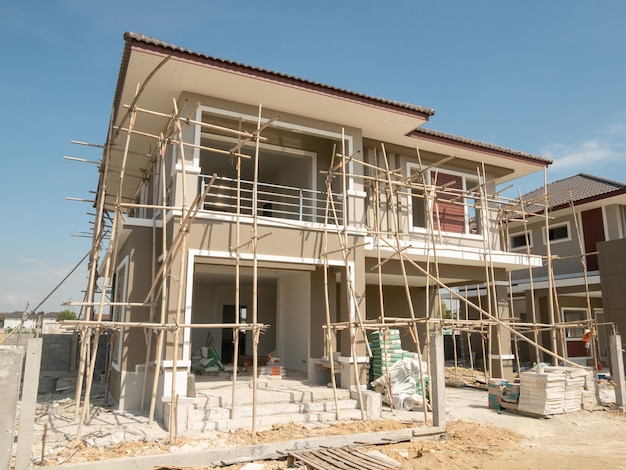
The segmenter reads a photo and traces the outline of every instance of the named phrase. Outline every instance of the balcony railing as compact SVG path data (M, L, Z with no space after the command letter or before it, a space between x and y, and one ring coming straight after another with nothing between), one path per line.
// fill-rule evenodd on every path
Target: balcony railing
M324 223L327 200L327 192L267 183L257 183L256 201L253 201L253 182L241 179L239 200L240 208L240 214L249 216L253 215L252 208L256 207L258 216L294 220L303 222ZM224 177L217 177L214 182L205 200L203 209L224 212L233 214L237 213L237 180ZM328 201L329 209L327 223L343 225L343 203L341 195L331 194L337 219L335 220L330 202ZM203 191L211 176L201 175L201 191Z

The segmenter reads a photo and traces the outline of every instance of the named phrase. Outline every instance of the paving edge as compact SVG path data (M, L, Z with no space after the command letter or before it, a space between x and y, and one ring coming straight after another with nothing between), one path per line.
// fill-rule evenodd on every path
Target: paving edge
M118 470L134 470L151 469L156 466L213 467L233 463L284 457L288 451L313 449L321 447L340 447L348 445L368 445L387 444L403 440L436 439L445 436L445 428L439 427L420 427L401 430L328 436L268 443L250 446L231 447L218 449L195 451L187 451L132 457L125 457L92 462L71 463L45 467L51 470L72 470L76 469L99 470L108 470L114 466Z

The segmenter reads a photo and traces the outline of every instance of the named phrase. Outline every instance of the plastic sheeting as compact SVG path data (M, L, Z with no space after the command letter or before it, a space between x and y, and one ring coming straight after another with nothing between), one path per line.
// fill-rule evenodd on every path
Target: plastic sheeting
M393 364L389 369L389 376L392 401L394 409L407 410L411 410L423 407L424 403L424 396L420 376L420 370L424 371L424 383L426 390L426 398L428 401L428 387L427 364L423 361L420 367L420 361L416 359L404 358ZM371 384L375 391L382 394L384 403L389 404L389 390L386 373L374 380Z

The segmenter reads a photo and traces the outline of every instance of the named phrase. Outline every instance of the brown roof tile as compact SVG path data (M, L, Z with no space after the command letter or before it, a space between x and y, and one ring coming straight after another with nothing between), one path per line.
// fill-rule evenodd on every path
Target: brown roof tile
M549 199L549 208L553 210L570 203L580 203L587 200L600 197L603 198L612 196L616 193L621 193L626 191L626 184L596 176L582 173L576 175L549 183L546 188ZM530 204L524 209L528 212L537 212L543 210L543 203L544 187L540 187L522 196L522 200Z

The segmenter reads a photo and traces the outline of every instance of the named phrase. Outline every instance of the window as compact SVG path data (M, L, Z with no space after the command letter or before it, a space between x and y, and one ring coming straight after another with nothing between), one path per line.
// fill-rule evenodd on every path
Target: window
M412 223L413 227L426 228L427 214L427 210L426 206L427 202L425 192L423 188L411 188L411 209Z
M586 310L582 309L563 309L562 314L565 322L567 323L579 321L582 323L579 325L573 326L565 329L565 337L569 339L580 339L583 335L584 331L583 322L587 319Z
M411 196L409 201L410 207L410 226L414 228L423 229L428 227L429 209L432 215L434 230L450 233L461 234L480 234L482 230L480 205L479 186L477 179L461 173L437 170L426 172L423 176L423 184L437 186L437 193L434 199L429 201L427 192L421 185L422 179L418 176L419 169L414 165L409 164L408 171L413 185L410 190Z
M510 241L509 245L511 250L519 250L526 247L531 248L533 247L532 234L531 232L522 232L522 233L510 235Z
M478 234L482 233L482 214L480 210L480 186L478 180L465 178L465 190L467 191L467 195L465 198L465 205L468 233L474 234Z
M548 238L551 243L556 243L571 240L570 229L570 225L568 221L564 223L554 225L548 228ZM545 243L545 231L544 229L544 245Z

